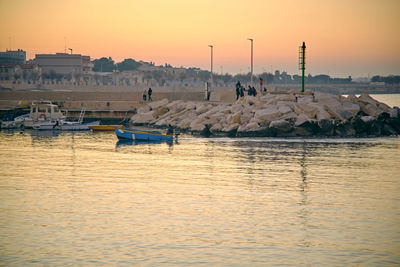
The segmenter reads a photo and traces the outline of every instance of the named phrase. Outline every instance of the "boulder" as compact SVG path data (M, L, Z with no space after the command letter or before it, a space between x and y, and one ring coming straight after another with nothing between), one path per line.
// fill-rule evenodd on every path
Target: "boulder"
M151 111L144 113L139 113L132 116L131 120L133 123L137 123L141 124L146 123L150 123L153 119L154 121L153 112Z
M365 123L371 122L371 121L375 120L375 117L371 116L361 116L360 119Z
M387 136L396 135L399 133L389 124L384 124L381 131L382 131L382 134Z
M281 132L286 133L292 130L292 126L291 125L288 121L284 120L275 120L270 123L269 128L272 128L277 130L277 132Z
M317 104L315 103L304 104L296 103L294 106L294 112L298 115L304 114L305 115L310 118L316 118L316 114L317 114L319 109Z
M141 113L145 113L151 111L150 106L148 105L144 105L140 106L137 110L138 115L139 114Z
M384 112L374 104L368 103L368 104L360 106L362 111L371 116L378 117L380 113Z
M379 102L371 97L371 96L367 94L364 94L360 95L358 99L359 101L360 102L366 104L370 104L374 106L378 106L377 105Z
M341 106L342 104L338 95L333 95L324 93L320 93L316 92L314 98L315 96L315 100L320 106L324 106L324 105L331 108L337 108Z
M237 131L237 129L238 129L240 125L237 123L232 123L234 124L230 124L226 126L222 129L222 131L227 132Z
M196 121L192 121L189 127L190 130L195 131L201 131L205 128L205 124L202 122L198 120L194 120Z
M237 130L239 132L246 132L257 131L261 128L260 127L257 122L250 122L252 123L247 123L249 124L239 126Z
M289 106L285 105L278 105L278 110L281 114L285 114L291 112L292 112L292 110Z
M352 123L347 121L342 121L344 122L339 122L336 126L335 130L335 134L342 137L352 137L356 135L356 131Z
M316 114L316 119L319 120L328 120L332 118L330 114L322 107L318 107L318 110Z
M344 102L342 105L343 110L350 112L354 115L353 116L357 114L360 110L360 106L357 104L352 103L348 102Z
M240 112L243 110L243 106L240 104L235 103L230 106L231 113L235 113Z
M376 136L381 136L382 134L382 129L384 124L381 122L376 120L369 122L368 133L369 135Z
M296 102L300 104L308 104L314 102L313 96L309 95L305 95L307 96L299 96L298 95L297 100Z
M389 111L390 116L391 118L395 118L399 117L399 109L395 107L393 109L392 107Z
M259 110L255 112L254 117L261 121L270 121L275 120L279 118L281 114L278 109L274 106L267 107L269 108Z
M199 106L196 106L196 114L199 115L204 113L208 111L210 110L208 109L210 109L208 105L204 104L200 104Z
M297 120L298 116L297 114L293 112L288 112L290 113L283 114L281 117L280 115L280 119L291 121L295 122Z
M224 127L219 123L215 123L210 129L211 133L215 132L219 132L223 130Z
M398 133L396 134L400 134L400 118L398 117L396 118L391 118L388 120L388 124Z
M154 118L158 118L163 115L169 111L168 107L164 106L161 106L157 108L158 109L153 110L153 116Z
M305 127L294 127L291 133L289 134L294 137L299 136L303 136L301 137L307 136L311 136L313 135L313 131L309 128Z
M319 128L319 132L320 134L330 136L334 134L335 124L334 120L328 120L324 119L317 122L320 129Z
M153 110L159 108L159 107L167 105L169 103L168 99L163 99L158 101L152 102L151 102L148 104L151 108Z
M240 124L241 111L239 111L234 114L232 116L231 120L231 124Z
M313 121L308 117L308 116L304 114L300 114L297 118L295 124L296 127L300 127L299 126L301 127L304 123Z

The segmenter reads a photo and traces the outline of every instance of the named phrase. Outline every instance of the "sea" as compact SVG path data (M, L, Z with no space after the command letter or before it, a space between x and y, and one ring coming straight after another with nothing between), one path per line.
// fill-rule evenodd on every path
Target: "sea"
M39 131L0 131L0 266L274 266L400 266L400 137L361 138L205 138L182 134L174 143L133 143L119 142L114 133ZM386 96L392 102L400 95ZM389 104L400 106L400 101Z

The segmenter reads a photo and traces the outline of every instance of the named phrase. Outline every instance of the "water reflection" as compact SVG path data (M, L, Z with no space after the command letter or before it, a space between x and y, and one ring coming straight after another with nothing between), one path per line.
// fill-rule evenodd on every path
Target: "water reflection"
M226 138L214 139L192 138L180 139L179 144L119 142L115 135L96 133L61 133L55 136L38 136L30 132L9 134L0 132L0 208L5 219L0 222L0 248L9 265L29 265L29 259L41 265L92 265L94 259L101 259L97 265L143 265L158 266L165 262L189 265L201 262L205 265L285 265L318 266L324 263L329 266L371 263L374 258L398 263L398 247L393 246L398 229L399 213L399 139L371 139L367 140L347 139L232 139Z
M171 146L175 143L172 141L154 140L145 141L143 140L118 140L116 144L116 147L131 146L149 145L166 144L169 146Z
M310 245L308 233L309 224L308 220L309 220L308 201L308 189L307 172L306 157L309 152L307 148L307 145L304 141L302 144L302 153L299 161L300 165L300 175L301 181L299 186L300 190L300 201L299 203L300 207L299 216L300 222L302 226L303 235L300 241L300 247L309 247Z

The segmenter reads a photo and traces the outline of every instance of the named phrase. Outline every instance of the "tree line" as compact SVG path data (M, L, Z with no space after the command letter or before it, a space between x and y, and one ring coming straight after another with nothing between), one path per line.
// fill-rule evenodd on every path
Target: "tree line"
M209 81L211 78L211 72L197 68L186 68L184 72L181 71L176 73L163 71L163 69L174 69L171 65L166 64L151 71L144 71L146 80L154 79L163 85L168 81L174 80L183 82L189 80L195 82L200 82ZM142 65L147 64L154 66L154 63L138 62L131 58L125 59L121 62L117 63L110 57L101 57L103 58L93 60L93 72L112 72L117 71L121 72L138 70ZM277 70L273 73L264 72L264 73L257 75L253 75L253 82L258 83L259 79L262 78L264 84L299 84L302 82L302 78L299 74L291 75L284 71L282 72ZM335 78L325 74L313 75L310 74L305 77L305 82L309 84L348 84L353 82L352 77L350 76L346 78ZM251 79L251 73L231 75L227 73L225 74L221 74L213 73L212 77L214 82L218 84L223 84L230 85L240 81L243 83L250 83ZM400 76L395 76L391 75L386 77L380 76L374 76L371 80L371 82L383 82L387 84L400 84Z
M371 78L371 82L384 82L386 84L400 84L400 75L391 75L387 76L374 76Z

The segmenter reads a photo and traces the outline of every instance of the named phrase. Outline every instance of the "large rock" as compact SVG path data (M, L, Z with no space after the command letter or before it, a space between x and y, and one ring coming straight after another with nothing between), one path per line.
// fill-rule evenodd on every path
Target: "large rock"
M343 137L352 137L356 135L356 131L352 123L347 121L343 121L345 122L341 122L336 125L335 132L336 135Z
M353 116L357 114L360 110L360 106L357 104L352 103L348 102L344 102L342 105L343 110L344 110L348 112L352 113Z
M206 126L203 122L199 120L194 120L196 121L192 121L189 127L190 130L195 131L200 131L204 130L205 126Z
M277 121L272 121L269 126L269 128L276 129L277 132L280 133L286 133L291 131L292 129L292 127L288 121L284 120L275 120Z
M390 108L389 113L391 118L398 118L399 116L399 109L396 107L395 107L391 109Z
M154 121L153 112L151 111L144 113L139 113L132 116L131 120L135 123L142 124L146 123L150 123L153 119Z
M292 110L288 105L281 104L283 105L278 105L278 111L282 114L286 114L293 111Z
M158 118L163 115L167 113L169 111L168 107L164 106L161 106L159 107L155 110L153 112L153 116L154 118Z
M255 112L254 117L261 121L271 121L275 120L279 118L281 114L277 108L276 106L271 106L267 108L259 110Z
M308 116L304 114L300 114L297 118L295 124L296 127L300 127L304 125L305 123L313 121L308 117Z
M369 103L365 105L361 105L361 110L365 113L371 116L377 117L377 116L383 112L385 112L374 104L371 104Z
M335 129L335 124L334 120L325 120L325 119L317 122L320 129L319 128L319 133L323 135L331 136L334 135Z
M151 102L148 104L151 108L153 110L166 105L169 103L168 99L163 99L158 101L152 102Z
M240 132L246 132L257 131L261 128L260 127L257 122L253 122L255 121L251 122L247 123L249 124L239 126L237 131Z

